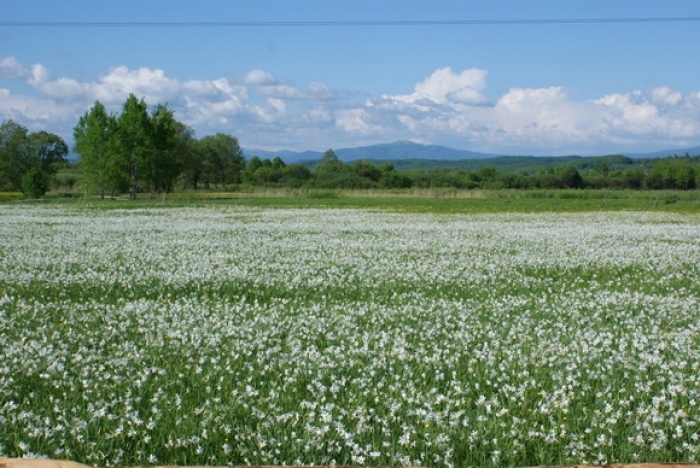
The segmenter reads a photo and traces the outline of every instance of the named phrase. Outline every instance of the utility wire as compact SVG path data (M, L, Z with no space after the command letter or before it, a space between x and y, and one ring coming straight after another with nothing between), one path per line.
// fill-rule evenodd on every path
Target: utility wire
M231 28L254 27L380 27L387 26L406 27L429 26L471 26L494 25L546 25L569 24L613 24L646 23L683 23L700 22L700 17L609 17L607 18L567 18L545 19L506 19L484 20L412 20L390 21L218 21L152 22L105 22L45 21L0 21L0 27L49 27L72 28L122 28L126 27L149 28Z

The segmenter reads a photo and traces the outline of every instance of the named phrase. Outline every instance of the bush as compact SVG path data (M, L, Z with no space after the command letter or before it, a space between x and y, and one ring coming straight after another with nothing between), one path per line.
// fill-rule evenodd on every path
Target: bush
M22 190L25 196L29 198L40 198L45 195L49 188L49 180L46 174L38 168L33 168L25 173L22 179Z

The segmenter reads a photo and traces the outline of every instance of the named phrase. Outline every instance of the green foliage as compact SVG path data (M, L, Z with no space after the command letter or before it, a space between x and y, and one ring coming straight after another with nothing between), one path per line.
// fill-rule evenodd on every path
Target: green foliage
M63 139L56 135L43 131L29 133L26 128L9 119L0 126L0 190L22 191L27 193L43 195L48 190L50 177L55 174L59 167L67 162L65 158L68 149ZM31 188L28 193L25 187Z
M172 191L179 177L186 186L197 190L202 183L207 188L216 183L225 189L228 184L240 184L245 163L237 138L221 133L196 140L192 130L175 119L173 112L166 105L158 104L149 115L146 101L131 94L123 105L121 114L114 116L108 115L103 105L97 101L92 109L81 118L74 130L77 151L81 156L84 178L87 185L98 189L102 198L106 191L117 192L128 190L130 199L135 199L138 191L149 190L152 198L157 194Z
M27 171L22 178L22 192L26 197L34 199L40 198L45 195L49 188L49 179L45 172L38 167L34 167Z
M103 104L96 100L92 108L82 116L74 129L75 151L80 155L82 171L82 179L86 186L97 190L101 198L105 198L105 193L109 192L113 195L121 187L126 186L127 176L121 161L119 147L119 135L116 117L108 114Z
M412 182L410 178L406 175L398 172L394 170L388 171L383 171L380 178L379 183L380 188L408 188L412 186Z
M345 166L340 160L332 149L328 149L324 154L318 165L314 169L315 172L328 172L341 171Z
M667 158L656 160L633 160L624 156L614 155L596 158L544 158L540 166L533 166L527 157L523 158L525 166L511 170L500 170L495 166L487 165L472 171L447 167L428 169L399 169L405 166L402 161L383 162L362 160L349 164L342 163L332 150L328 150L314 166L310 177L286 178L280 168L281 159L277 156L274 163L254 156L246 167L243 177L245 184L268 187L300 187L330 189L407 189L412 188L435 189L441 188L468 189L618 189L672 189L687 190L698 186L700 158ZM557 165L552 161L561 161ZM441 162L449 166L450 162Z
M144 99L139 100L131 93L122 108L122 112L117 119L120 157L122 165L128 174L129 186L129 199L135 199L138 188L139 179L142 175L141 171L148 175L151 164L150 157L153 151L152 140L152 124L147 111L147 105Z
M199 142L194 136L194 131L190 128L182 124L178 123L179 128L178 133L178 150L180 157L182 171L181 176L185 186L197 190L202 177L203 170L202 163L202 154Z
M686 190L696 188L696 171L695 167L699 164L692 164L690 158L668 158L657 161L647 176L647 185L653 189L675 189Z
M20 191L22 188L22 177L29 169L39 163L32 156L29 146L27 129L12 120L3 123L0 127L0 190Z
M208 136L201 139L199 143L202 161L202 178L207 189L213 184L218 184L225 189L228 184L240 184L245 166L245 161L243 157L242 151L236 138L227 134L217 133L216 135Z
M74 165L66 165L66 167L59 169L53 178L53 183L54 189L71 192L77 188L80 180L82 179L82 170L79 163Z
M63 139L56 135L44 131L40 131L29 135L28 140L31 150L38 158L43 172L52 175L56 173L59 167L67 162L68 147Z
M559 184L559 188L582 188L584 184L583 179L577 169L569 165L565 165L557 168L555 172Z
M371 181L378 182L382 176L382 171L370 162L365 160L355 162L351 167L351 170L359 176L371 180Z
M180 157L181 141L183 126L174 119L173 111L162 105L158 105L151 114L151 134L152 152L147 165L146 182L150 184L150 193L153 198L157 192L168 192L172 190L175 181L181 171L183 162Z

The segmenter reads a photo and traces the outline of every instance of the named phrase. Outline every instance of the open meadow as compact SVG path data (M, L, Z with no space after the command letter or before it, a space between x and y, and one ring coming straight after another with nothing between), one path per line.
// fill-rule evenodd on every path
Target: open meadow
M328 206L276 206L227 200L207 203L0 203L0 456L43 456L103 466L153 465L318 464L452 466L519 466L603 462L700 461L700 214L696 212L616 211L466 213L453 210L358 208L329 199Z

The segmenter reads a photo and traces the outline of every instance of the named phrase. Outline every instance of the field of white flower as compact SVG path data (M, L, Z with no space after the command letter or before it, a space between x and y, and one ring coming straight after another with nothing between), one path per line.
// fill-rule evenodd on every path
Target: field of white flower
M95 465L200 464L336 464L454 466L515 466L616 461L698 461L700 455L700 216L640 213L440 215L333 209L262 209L228 206L122 209L0 205L0 455L64 458Z

